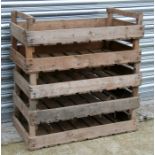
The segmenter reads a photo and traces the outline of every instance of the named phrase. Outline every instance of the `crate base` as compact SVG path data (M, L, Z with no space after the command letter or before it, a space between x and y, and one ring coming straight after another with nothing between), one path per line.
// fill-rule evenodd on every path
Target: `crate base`
M70 129L70 125L63 121L58 123L48 124L44 124L44 127L40 128L40 129L37 133L37 135L33 137L29 136L27 127L24 126L23 121L20 120L22 117L19 119L15 116L13 116L13 121L16 128L19 133L24 139L29 150L33 150L37 149L56 145L73 142L81 141L89 139L92 139L104 136L112 135L121 133L134 131L138 128L136 128L136 123L134 119L124 118L128 115L122 115L120 119L124 119L122 120L112 120L112 117L105 117L100 115L101 116L98 116L90 117L80 119L80 121L76 120L76 121L71 120L71 121L75 122L71 125L75 127ZM43 128L44 128L44 130L48 131L48 134L43 132ZM97 121L92 121L93 119L96 120ZM91 121L89 120L92 119ZM81 125L84 124L86 125ZM60 130L61 127L61 132Z

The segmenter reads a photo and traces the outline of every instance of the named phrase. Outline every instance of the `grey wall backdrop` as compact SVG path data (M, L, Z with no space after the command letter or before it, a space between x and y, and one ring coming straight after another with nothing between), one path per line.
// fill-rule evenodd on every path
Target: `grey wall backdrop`
M72 18L102 18L105 14L105 8L112 7L116 7L122 9L134 11L142 11L144 14L145 36L140 42L141 47L142 51L142 56L141 71L143 76L142 83L141 87L139 92L142 100L153 100L153 17L153 0L60 0L50 1L46 0L42 1L34 0L36 1L28 0L30 1L24 0L25 1L15 0L2 0L1 5L2 3L2 21L1 25L2 33L2 47L1 45L2 50L1 54L2 64L2 86L1 90L2 100L1 98L2 104L2 121L5 122L11 121L11 115L13 111L12 91L13 89L13 73L14 63L10 60L9 56L10 52L10 29L9 25L10 19L10 14L12 10L16 10L25 12L25 13L33 15L37 18L46 19L62 19L67 18L65 19ZM128 18L124 18L124 20L132 20Z

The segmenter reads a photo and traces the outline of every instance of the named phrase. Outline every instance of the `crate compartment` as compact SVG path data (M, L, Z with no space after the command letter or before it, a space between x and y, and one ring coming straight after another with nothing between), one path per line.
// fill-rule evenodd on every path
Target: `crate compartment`
M73 69L71 68L77 69L87 67L92 67L105 66L117 64L132 63L136 63L140 61L140 50L134 49L131 44L131 46L127 45L127 43L121 43L117 41L98 41L98 42L76 43L65 45L62 44L45 46L38 46L34 48L34 51L33 56L31 59L26 57L26 48L23 47L25 46L18 46L17 50L16 50L12 48L12 51L11 56L14 62L21 68L26 72L29 73L43 71L49 71L62 70Z
M29 135L29 130L28 123L22 114L18 111L15 115L13 120L16 127L18 131L23 137L25 141L27 144L28 148L32 150L45 147L52 146L60 144L79 141L96 138L98 137L116 134L126 132L130 132L136 130L136 127L135 122L128 113L128 111L122 112L113 113L104 115L98 115L69 120L70 121L62 121L55 123L42 123L37 126L37 130L36 135L32 137L30 136Z
M110 90L118 88L129 87L136 87L140 84L141 80L140 75L139 73L134 73L134 68L131 66L127 65L121 66L123 65L116 65L114 66L108 67L88 68L76 70L75 69L64 71L47 72L42 72L38 74L38 81L37 85L30 85L29 82L29 76L23 72L19 73L18 71L15 71L14 75L16 84L20 87L29 98L34 99L46 97L53 97L63 95L67 95L79 93L83 93L92 91L106 90Z
M67 96L63 96L52 98L45 98L38 100L37 101L37 107L35 111L29 111L29 101L25 94L21 91L20 94L15 92L14 93L14 103L25 117L30 124L34 124L54 122L62 121L71 119L76 118L78 118L90 116L101 114L105 114L109 113L122 111L130 109L135 109L139 107L139 103L138 96L133 97L131 89L116 89L118 90L106 91L98 92L94 92L82 94L76 94Z
M54 44L61 43L63 44L75 42L79 42L96 41L102 40L125 39L137 39L143 36L144 30L143 31L142 20L142 14L140 13L136 13L118 10L116 9L107 9L108 17L109 18L97 19L72 20L46 21L39 21L35 20L35 18L29 15L24 14L20 12L12 12L12 17L14 14L14 18L12 19L11 28L11 32L14 37L25 45L28 46L34 46L42 44L46 45L50 44ZM128 22L112 18L111 18L113 14L116 14L124 16L131 17L135 18L135 23ZM26 22L17 22L17 17L20 17L26 19Z

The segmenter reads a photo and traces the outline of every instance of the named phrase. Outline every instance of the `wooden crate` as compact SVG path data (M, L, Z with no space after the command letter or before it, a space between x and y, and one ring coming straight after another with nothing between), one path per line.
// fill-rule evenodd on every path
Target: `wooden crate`
M54 97L62 95L69 95L78 93L93 92L93 91L110 90L119 88L130 87L137 87L140 85L141 81L141 77L140 73L135 73L135 68L130 65L113 65L115 66L101 67L93 68L75 69L63 71L47 72L40 72L38 75L37 79L37 83L34 85L30 83L30 79L32 75L26 74L21 70L19 71L15 70L14 75L14 79L16 84L29 98L30 99L37 99L45 97Z
M16 51L13 47L12 50L11 57L14 62L27 73L32 73L42 71L46 71L65 70L74 68L75 69L83 68L88 67L92 67L105 66L117 64L132 63L136 63L140 62L140 50L139 48L135 49L133 46L133 42L131 45L127 45L127 42L123 43L121 43L117 41L98 41L98 42L76 43L74 43L66 45L60 44L60 45L38 46L34 48L34 52L32 58L27 58L26 55L26 48L23 47L25 46L17 46L17 50Z
M17 11L12 12L11 32L14 37L26 46L33 46L40 45L44 44L44 45L61 43L63 44L77 42L98 41L103 40L126 39L137 39L143 36L144 30L143 32L142 20L142 16L144 16L140 13L124 11L112 8L113 9L107 9L107 11L108 17L104 19L105 18L99 19L70 20L48 21L36 21L34 17L25 14ZM129 17L135 18L135 22L129 22L120 20L113 18L112 19L113 14L116 14L124 16ZM26 22L17 22L17 17L20 17L26 19Z
M93 92L81 94L76 94L67 96L63 96L52 98L45 98L38 100L37 101L36 109L31 111L30 107L30 103L27 96L20 90L20 94L18 90L18 92L14 92L14 93L13 97L15 106L18 108L28 122L32 125L38 124L41 123L49 123L68 120L75 118L78 118L90 116L102 114L106 114L110 113L123 111L131 109L133 110L139 107L139 103L138 96L133 96L132 89L127 88L129 89L118 89L110 91Z
M107 9L108 17L104 19L93 19L71 20L47 21L36 21L32 16L16 11L12 12L12 21L11 25L12 41L12 58L18 66L28 73L32 73L41 71L45 71L64 70L74 68L95 67L103 65L108 65L126 63L135 62L135 63L139 62L139 54L140 52L138 40L143 36L144 32L142 24L142 13L134 13L120 10L112 8L114 9ZM115 14L135 18L135 22L129 22L116 19L111 17ZM126 40L132 43L132 47L116 42L108 42L108 40L118 40L116 39ZM17 21L17 17L21 18L26 19L26 22L21 22ZM18 41L24 45L22 46L17 46ZM50 45L48 46L41 46L43 45ZM104 52L108 50L110 52Z
M135 131L136 129L136 123L134 118L133 116L128 114L128 111L112 113L104 115L98 115L74 119L66 121L62 121L55 123L42 123L37 126L36 131L37 129L36 135L31 136L29 133L29 127L27 122L23 115L18 111L17 110L13 118L14 124L16 128L21 135L24 139L27 145L28 149L33 150L41 148L46 147L72 142L75 142L84 140L91 139L104 136L117 134L119 133Z

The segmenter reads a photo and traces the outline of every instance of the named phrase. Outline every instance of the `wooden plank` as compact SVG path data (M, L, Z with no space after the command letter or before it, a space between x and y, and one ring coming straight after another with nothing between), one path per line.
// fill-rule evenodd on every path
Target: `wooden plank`
M16 11L16 13L17 17L18 17L22 18L26 20L31 19L35 20L36 19L32 16L19 11Z
M27 132L20 122L16 117L17 116L13 116L13 122L15 127L19 134L23 137L25 142L26 142L27 145L29 141L29 137Z
M139 107L139 104L138 97L133 97L129 98L112 100L108 101L96 102L89 104L82 104L64 107L52 109L42 110L32 112L31 115L30 120L35 121L32 123L40 124L38 123L49 122L55 122L67 120L75 118L78 118L90 116L101 114L105 114L114 112L127 110L130 109L135 109Z
M90 28L92 27L85 28L65 29L54 30L36 31L26 31L27 41L29 45L33 45L44 44L44 45L51 44L62 43L62 44L75 42L79 42L96 41L103 40L122 39L141 38L144 34L144 29L142 25L134 25L130 26L119 26L99 27L94 28L96 27Z
M14 92L13 93L13 99L14 103L23 115L26 119L29 123L29 113L28 108L18 95Z
M24 29L14 23L11 22L10 26L11 28L11 32L12 36L13 36L19 41L25 45L27 45L26 37L26 33Z
M31 30L38 31L46 30L63 29L75 28L82 27L98 27L105 26L106 20L107 19L103 19L96 18L92 19L86 19L70 20L62 20L46 21L37 21L31 26ZM24 28L26 28L26 24L23 22L19 22L18 25Z
M129 17L138 18L142 15L142 13L136 12L126 11L114 8L107 8L107 12L109 13L116 14Z
M26 70L29 72L45 71L62 70L70 69L72 68L77 69L87 67L93 67L102 66L100 65L106 66L116 64L131 63L140 61L140 51L134 50L127 50L129 51L125 51L119 52L120 51L110 52L106 52L90 54L79 55L67 56L56 57L40 58L35 58L31 61L27 60L27 66L29 66Z
M130 75L125 75L109 77L99 78L91 79L65 82L61 82L57 83L40 85L32 86L30 86L31 90L30 94L30 98L35 99L45 97L52 97L62 95L66 95L78 93L82 93L92 91L96 91L105 89L106 90L110 90L118 88L133 86L137 86L139 85L141 81L140 78L140 74L132 74Z
M17 65L26 72L27 72L27 68L28 66L29 64L30 66L30 61L28 65L27 65L26 61L23 55L18 52L18 51L13 48L11 48L11 58L16 64Z
M142 25L143 17L143 13L141 12L134 12L121 10L114 8L107 8L108 15L109 14L117 14L123 16L131 17L136 19L136 24Z
M130 121L126 121L114 123L104 125L100 125L96 126L83 128L79 129L71 130L58 133L50 134L42 136L32 137L29 138L29 149L33 150L39 148L41 148L47 146L54 146L54 145L67 143L75 141L80 141L88 139L91 139L99 137L104 136L121 133L126 132L136 131L136 126L131 119Z
M15 69L14 71L14 78L15 82L22 91L29 97L30 95L30 90L31 92L29 85L29 83L24 79L22 75L20 75Z

